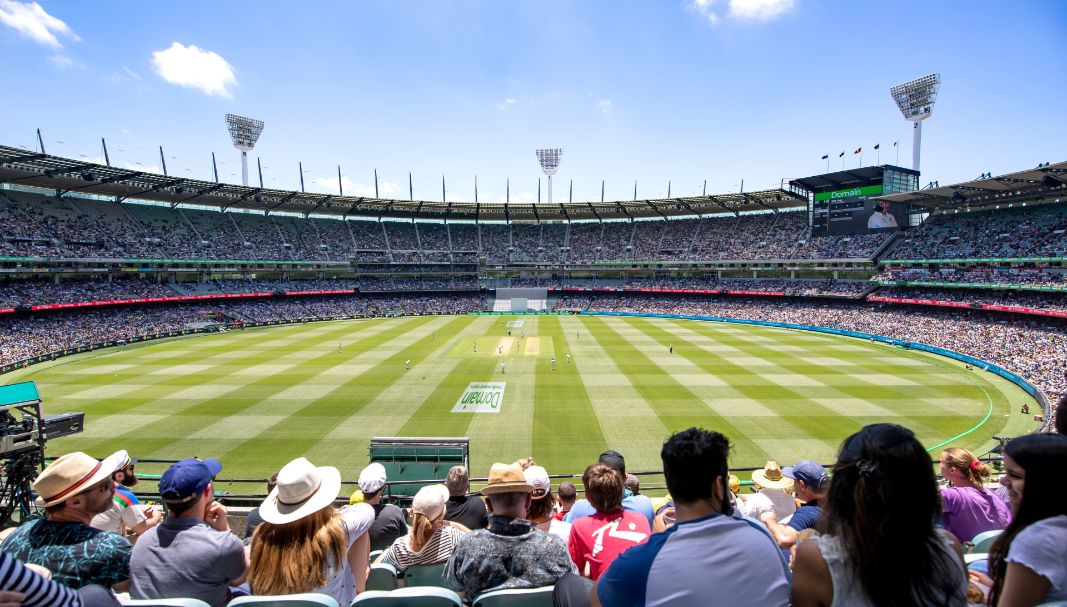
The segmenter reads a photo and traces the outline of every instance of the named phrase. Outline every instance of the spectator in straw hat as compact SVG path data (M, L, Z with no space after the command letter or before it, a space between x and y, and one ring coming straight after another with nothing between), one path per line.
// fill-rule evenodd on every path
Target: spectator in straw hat
M471 599L487 589L525 588L551 585L564 575L575 571L566 547L558 537L538 531L526 518L531 501L532 488L526 481L523 469L519 465L495 463L490 470L487 485L481 492L486 496L491 516L488 528L465 534L460 540L445 569L445 581L449 587Z
M796 502L791 493L795 482L783 474L782 469L777 461L770 460L765 463L764 468L753 471L751 477L752 481L759 488L759 493L769 498L774 506L774 513L777 520L781 521L792 515L796 508Z
M46 511L44 518L24 523L7 537L0 549L26 563L38 564L52 570L52 580L76 589L91 584L112 588L120 592L127 591L129 584L129 564L132 547L126 539L114 533L92 528L90 522L94 516L108 509L112 503L113 489L112 475L120 463L115 456L99 461L81 452L74 452L59 457L42 472L33 485L38 497L35 503Z
M382 497L381 493L387 481L387 472L381 463L374 462L365 467L361 472L357 482L363 495L363 502L370 505L373 509L375 518L370 530L371 550L383 550L388 547L399 538L404 537L408 531L403 511L395 505L381 502Z
M453 552L462 534L468 530L458 524L447 521L444 517L449 494L443 484L423 486L414 497L411 508L412 516L412 524L407 535L398 539L382 553L377 562L388 563L401 571L413 566L437 564L446 562Z
M452 467L449 471L445 484L450 496L446 508L445 520L456 522L471 530L487 528L489 518L485 503L479 495L469 495L469 475L466 466L457 465Z
M773 511L762 513L758 518L763 522L782 548L790 548L796 544L799 532L815 527L821 513L821 500L824 498L829 485L829 476L821 465L811 460L801 460L794 466L788 466L781 471L784 476L794 480L797 497L804 502L792 515L786 524L780 523Z
M251 547L251 562L248 579L252 595L274 595L315 592L329 595L343 605L349 605L365 586L369 555L369 529L374 519L373 509L366 503L335 510L334 504L340 492L341 484L340 473L336 468L327 466L317 467L303 457L288 463L278 473L277 485L260 506L259 512L263 521L254 531Z

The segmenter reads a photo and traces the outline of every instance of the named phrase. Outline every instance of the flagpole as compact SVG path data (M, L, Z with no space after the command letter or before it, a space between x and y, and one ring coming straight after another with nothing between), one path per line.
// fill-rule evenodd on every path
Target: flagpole
M826 170L828 174L829 172L829 166L830 162L829 158L829 154L827 154L827 166Z

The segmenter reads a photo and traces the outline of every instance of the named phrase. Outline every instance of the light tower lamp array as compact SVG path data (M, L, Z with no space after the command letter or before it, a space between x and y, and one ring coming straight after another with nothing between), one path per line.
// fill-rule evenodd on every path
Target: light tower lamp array
M938 93L940 82L940 75L935 73L891 88L890 93L905 119L913 123L913 170L920 171L921 122L930 117Z
M563 150L559 148L554 148L550 149L540 149L536 150L536 155L539 161L541 167L548 180L547 185L547 200L548 204L552 204L552 177L556 172L559 166Z
M242 186L248 186L247 152L253 149L265 126L262 121L231 114L226 114L226 122L234 147L241 152L242 170Z

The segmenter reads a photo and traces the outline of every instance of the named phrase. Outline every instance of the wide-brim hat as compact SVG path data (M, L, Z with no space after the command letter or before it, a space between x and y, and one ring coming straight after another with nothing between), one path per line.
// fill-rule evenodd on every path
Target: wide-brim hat
M283 524L295 521L319 511L333 503L338 497L341 487L341 477L338 469L331 466L323 466L317 467L305 458L301 457L288 463L279 471L275 488L260 505L259 514L265 522L273 524Z
M520 492L529 493L533 492L533 487L527 483L524 471L518 464L512 464L494 463L491 468L488 479L488 483L481 493L485 495L490 495L499 493Z
M780 465L774 459L766 462L764 468L760 470L753 471L751 480L762 487L783 489L792 486L795 481L783 475Z
M126 452L115 453L103 460L97 460L82 452L75 452L61 455L39 475L32 485L38 496L34 502L38 507L45 508L59 504L105 480L110 480L113 473L118 469Z

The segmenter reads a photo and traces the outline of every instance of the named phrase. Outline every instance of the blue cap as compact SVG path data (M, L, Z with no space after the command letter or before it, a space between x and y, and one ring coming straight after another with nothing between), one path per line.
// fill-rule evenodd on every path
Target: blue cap
M174 464L163 473L159 482L159 491L164 501L180 503L194 500L222 469L221 463L215 459L199 460L195 458L186 458Z
M793 466L788 466L782 469L782 474L786 477L796 480L803 481L806 485L815 490L819 490L825 480L830 477L823 467L816 462L811 460L803 460L798 462Z

